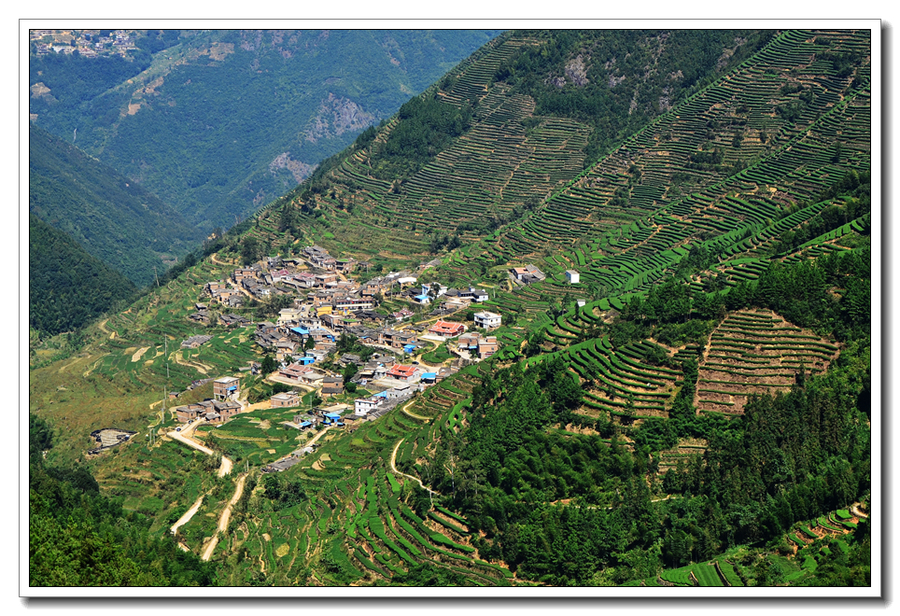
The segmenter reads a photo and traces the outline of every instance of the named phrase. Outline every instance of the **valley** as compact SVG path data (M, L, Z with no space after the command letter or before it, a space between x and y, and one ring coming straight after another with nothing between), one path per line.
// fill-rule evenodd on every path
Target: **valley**
M55 435L36 443L34 516L50 529L49 484L71 499L109 499L148 544L172 551L209 586L665 587L690 594L692 588L871 584L872 460L871 257L881 204L872 209L871 33L850 29L716 32L512 31L499 35L318 168L295 188L207 243L121 309L90 320L76 335L43 340L32 359L28 412ZM136 432L129 440L89 458L89 434L102 427ZM32 571L33 585L67 584L64 566ZM180 571L158 578L165 585L190 574Z

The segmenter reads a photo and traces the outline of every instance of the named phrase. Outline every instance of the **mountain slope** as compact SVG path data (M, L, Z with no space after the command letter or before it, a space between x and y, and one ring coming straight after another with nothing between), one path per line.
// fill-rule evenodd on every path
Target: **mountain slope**
M30 83L41 83L30 101L36 123L67 139L74 133L77 145L158 195L188 219L208 231L217 226L228 227L304 179L319 161L347 146L358 132L395 112L397 108L496 33L485 31L342 31L223 31L183 32L175 38L168 36L145 70L100 90L87 89L67 94L67 74L55 65L67 62L57 58L34 59ZM67 63L84 68L86 83L95 78L88 59L72 59Z
M66 234L48 225L31 213L29 217L29 326L43 334L53 335L60 332L78 329L101 314L112 309L120 300L126 300L135 293L136 289L133 283L92 256Z
M682 73L693 82L663 110L652 111L669 79L667 60L657 56L662 82L647 69L665 33L636 36L647 55L620 73L610 61L605 83L638 85L637 104L647 103L645 121L629 126L628 105L611 96L621 136L598 141L589 117L538 114L543 86L569 88L573 99L597 77L584 50L604 47L588 33L572 33L568 52L534 73L519 68L532 47L552 57L556 40L543 33L509 33L479 51L381 127L362 133L353 147L325 162L309 181L232 230L244 236L222 248L91 331L90 342L66 370L84 375L60 393L61 365L36 369L30 393L40 414L84 435L111 415L129 429L148 425L160 391L193 387L198 379L241 373L242 387L265 400L273 386L245 369L264 355L253 341L254 325L229 329L192 320L205 281L224 279L245 259L294 254L313 242L381 268L414 270L418 283L485 287L490 299L477 307L501 314L496 353L481 361L444 361L441 381L383 415L330 428L283 473L263 473L263 468L311 441L283 424L305 409L259 408L222 426L201 426L195 435L250 473L231 527L213 555L221 581L233 585L705 585L754 586L814 583L816 565L844 584L851 577L837 568L852 565L854 583L867 584L866 524L851 521L845 509L869 498L871 389L869 37L867 31L774 31L744 56L734 49L734 33L687 39L709 72ZM152 517L161 535L208 489L221 486L211 460L203 465L171 439L136 443L96 462L98 483ZM215 488L180 535L188 549L200 552L230 494ZM398 327L421 333L438 318L467 322L467 308L439 316L394 292L392 283L381 314L407 306L419 312ZM367 321L358 341L341 336L330 369L372 334ZM530 262L548 274L546 280L514 281L510 269ZM455 344L451 339L414 360L433 369ZM173 349L172 342L203 332L212 338L197 349ZM373 382L328 401L351 403L376 389ZM273 317L276 304L237 309L260 320ZM70 460L80 454L74 435L56 455ZM720 69L718 59L737 56L738 64ZM581 282L567 281L565 270L581 272ZM794 558L789 541L807 551ZM162 417L161 432L177 424ZM178 480L187 467L193 482Z
M67 233L88 252L139 285L145 285L154 280L155 272L162 274L168 265L201 240L203 236L177 213L143 187L128 180L104 164L32 124L29 137L29 208L32 213L51 225Z
M357 143L351 155L334 161L333 167L293 193L294 204L328 215L322 222L334 233L356 233L398 254L425 253L434 235L458 234L465 239L481 238L505 223L518 218L593 163L614 144L739 63L765 43L770 33L736 32L653 32L601 31L581 33L515 31L496 38L430 89L416 108L411 100L387 126ZM448 142L436 139L425 149L408 148L410 132L420 138L443 133L450 122L457 123ZM701 44L709 49L701 60L696 59L695 49ZM675 70L680 65L689 76Z

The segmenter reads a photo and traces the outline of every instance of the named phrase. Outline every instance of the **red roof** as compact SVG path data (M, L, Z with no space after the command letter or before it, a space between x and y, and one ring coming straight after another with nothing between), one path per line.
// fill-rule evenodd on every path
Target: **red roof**
M404 378L408 378L413 376L415 372L415 367L401 364L397 364L390 369L387 373L389 375Z
M440 335L456 335L463 332L467 329L463 324L459 323L440 321L439 319L428 331Z

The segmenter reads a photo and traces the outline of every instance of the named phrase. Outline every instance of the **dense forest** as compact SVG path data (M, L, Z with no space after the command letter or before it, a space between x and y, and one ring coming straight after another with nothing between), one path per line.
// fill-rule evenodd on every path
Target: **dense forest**
M602 418L594 423L570 413L581 401L580 387L560 359L523 370L520 364L491 372L474 391L469 428L442 442L423 473L437 490L452 495L451 504L487 537L478 549L521 569L523 576L556 585L581 585L601 580L617 583L658 574L663 569L703 561L739 544L779 546L795 520L812 518L844 505L870 489L870 381L868 293L870 282L868 253L853 253L823 259L820 263L770 268L756 284L740 286L705 301L722 302L722 311L753 307L787 310L807 325L843 338L847 344L835 369L814 378L798 371L796 386L787 394L754 398L740 417L730 419L698 414L692 404L698 366L692 359L683 361L684 381L667 419L646 419L635 429ZM633 324L642 340L676 320L691 329L691 297L674 281L662 284L645 303L631 302L607 334ZM707 439L710 447L683 469L666 471L660 481L653 476L659 453L686 437ZM867 585L870 556L862 534L845 564L846 583ZM597 436L565 437L544 431L548 424L573 422L594 427ZM836 287L848 289L838 301L828 291ZM658 491L669 496L657 504L650 498ZM619 346L629 343L631 336L612 337ZM551 504L571 500L575 507ZM625 448L623 436L635 445ZM704 330L702 320L693 327Z
M36 586L208 586L215 582L215 566L181 550L171 541L152 536L148 532L151 521L141 514L123 510L121 503L101 494L98 483L84 466L64 467L47 466L43 461L43 454L54 446L54 429L38 417L29 415L29 428L29 584Z
M44 335L52 335L65 331L77 330L100 315L123 305L135 294L137 289L133 283L86 252L71 238L64 233L48 225L32 214L29 218L29 327Z
M139 184L130 181L93 157L32 124L29 133L29 211L46 223L68 234L88 252L111 268L122 273L138 286L147 285L199 242L203 236L179 214Z

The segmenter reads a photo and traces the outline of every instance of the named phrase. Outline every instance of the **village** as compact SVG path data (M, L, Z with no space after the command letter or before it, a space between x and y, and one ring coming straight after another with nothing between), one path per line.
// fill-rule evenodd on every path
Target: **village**
M77 52L81 57L90 58L113 56L127 57L137 49L135 31L122 29L112 30L42 30L37 29L29 31L29 38L34 48L34 53L39 56L46 55L51 53L70 54Z
M436 262L423 263L416 271L405 270L374 277L354 277L354 273L368 271L372 264L351 259L335 259L323 247L307 246L295 258L271 257L233 270L229 277L206 283L193 311L187 318L201 325L252 328L253 341L265 359L240 369L262 377L269 383L282 385L267 402L268 408L298 409L286 426L301 431L357 426L360 421L372 421L469 364L489 358L499 350L498 339L489 333L502 326L502 315L477 308L491 297L483 288L450 288L438 282L418 282L424 272ZM249 404L242 396L241 375L228 375L213 379L213 398L170 409L180 425L222 424L241 412L260 407L264 403ZM509 270L511 284L527 284L543 278L543 273L530 265ZM238 313L243 308L262 305L281 307L271 320L254 321ZM305 447L266 467L265 471L284 470L313 448ZM181 347L190 350L206 344L212 336L196 335L183 340ZM439 361L427 356L443 345L445 350ZM321 403L301 409L304 398ZM341 395L343 402L326 405L327 400ZM401 305L398 311L382 307Z

